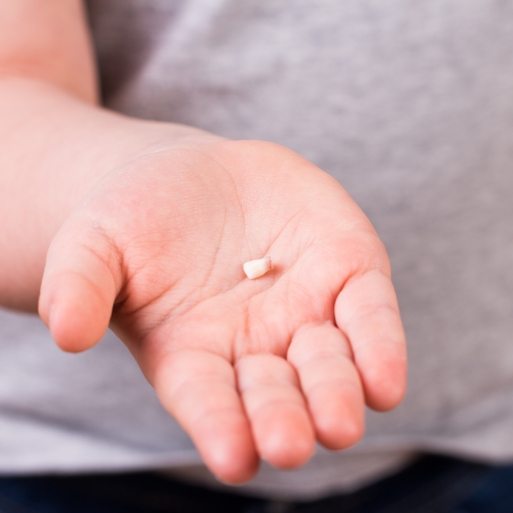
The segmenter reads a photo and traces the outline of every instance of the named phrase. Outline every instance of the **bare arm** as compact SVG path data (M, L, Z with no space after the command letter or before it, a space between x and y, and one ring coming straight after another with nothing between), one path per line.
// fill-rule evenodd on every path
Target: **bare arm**
M7 77L19 76L51 83L87 102L93 104L97 102L96 72L89 35L85 22L81 0L48 0L44 2L37 0L7 0L0 5L0 74Z

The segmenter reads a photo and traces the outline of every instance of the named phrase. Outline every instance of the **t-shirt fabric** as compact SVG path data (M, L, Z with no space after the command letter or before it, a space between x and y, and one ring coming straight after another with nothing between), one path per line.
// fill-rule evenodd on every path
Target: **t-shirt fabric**
M299 470L283 472L264 464L253 482L236 489L270 496L304 498L355 488L393 471L426 450L493 462L513 460L513 200L513 3L502 0L420 0L413 4L406 0L297 0L290 2L267 0L88 0L87 5L98 62L105 106L133 116L193 125L229 137L273 140L297 151L337 178L372 220L389 251L409 345L410 370L408 395L400 407L389 413L367 412L367 434L361 443L347 451L331 452L319 447L311 462ZM37 317L1 310L0 317L0 473L11 474L157 469L220 487L204 467L189 438L163 410L123 344L110 333L97 348L78 356L60 353Z

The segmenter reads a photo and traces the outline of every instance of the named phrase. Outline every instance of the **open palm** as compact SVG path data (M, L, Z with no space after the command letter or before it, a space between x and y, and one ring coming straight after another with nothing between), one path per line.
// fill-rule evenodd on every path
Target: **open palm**
M404 338L386 253L369 221L336 180L292 152L273 144L258 142L217 142L209 144L193 144L142 156L105 180L60 231L49 250L39 308L61 348L80 351L96 343L110 323L132 352L167 410L177 419L192 438L207 465L222 480L242 483L255 473L260 457L282 469L304 464L312 454L316 440L333 449L348 447L362 436L364 403L376 409L387 409L399 403L405 387L405 355ZM273 270L257 280L247 280L242 270L242 262L268 255L272 258Z

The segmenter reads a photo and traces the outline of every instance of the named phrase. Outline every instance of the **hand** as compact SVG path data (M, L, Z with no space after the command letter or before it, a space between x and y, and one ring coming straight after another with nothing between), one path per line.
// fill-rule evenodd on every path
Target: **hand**
M89 348L101 338L109 324L131 350L162 403L190 435L208 467L219 479L232 483L247 481L255 472L261 458L281 469L302 466L311 456L317 441L334 450L354 444L363 434L364 404L382 411L393 407L400 401L405 389L405 342L386 252L367 218L335 179L289 150L268 142L206 140L173 146L141 156L106 176L61 228L49 248L38 309L60 347L71 352ZM260 279L248 280L241 269L244 261L270 255L275 267Z

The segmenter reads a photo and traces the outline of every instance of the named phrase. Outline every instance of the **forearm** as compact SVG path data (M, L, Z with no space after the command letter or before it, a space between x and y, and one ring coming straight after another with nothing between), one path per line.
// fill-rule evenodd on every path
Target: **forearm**
M162 139L178 138L193 129L176 125L146 122L125 117L87 103L51 84L26 78L5 77L0 80L0 215L3 222L0 244L0 306L35 311L46 252L52 237L74 207L80 203L98 180L108 172L117 168L142 149L157 146Z

